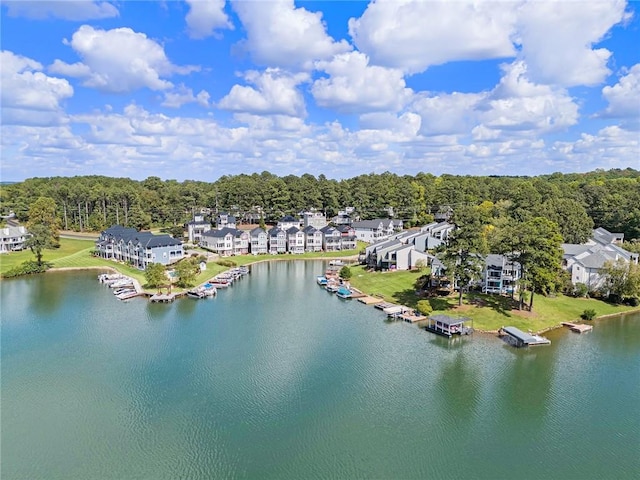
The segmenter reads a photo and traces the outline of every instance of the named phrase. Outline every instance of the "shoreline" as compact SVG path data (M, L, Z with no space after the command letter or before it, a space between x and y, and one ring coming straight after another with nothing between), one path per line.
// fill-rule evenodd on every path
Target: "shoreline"
M284 258L278 258L258 259L241 265L248 266L263 263L277 261L324 261L328 262L334 260L334 258L324 257ZM43 273L54 272L94 270L106 270L127 275L121 272L114 266L87 266L85 267L52 267ZM630 314L640 313L640 308L635 308L627 311L601 315L596 317L586 324L590 324L598 320L605 320L608 318L620 317ZM533 334L538 335L563 328L562 322L558 324L533 332ZM498 335L499 330L485 330L474 328L474 332L482 335L493 336ZM337 257L342 260L349 261L357 260L358 254L349 256ZM146 296L149 292L140 286L139 295ZM581 322L586 322L580 319L572 321ZM199 285L203 285L210 280L207 280ZM229 267L226 271L237 267Z

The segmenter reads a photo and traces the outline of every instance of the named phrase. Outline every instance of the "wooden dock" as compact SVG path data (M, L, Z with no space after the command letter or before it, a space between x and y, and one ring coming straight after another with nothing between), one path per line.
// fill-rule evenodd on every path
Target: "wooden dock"
M562 322L562 325L567 327L569 328L574 332L578 333L582 333L590 331L593 329L593 325L578 324L570 322Z
M406 312L404 313L399 315L396 317L406 322L413 323L427 320L427 317L423 315L418 315L410 312Z
M358 301L366 305L370 305L379 304L383 302L382 298L365 295L359 298L358 297Z
M166 303L173 302L177 296L178 295L174 293L166 294L158 293L151 296L150 299L151 302L159 302Z

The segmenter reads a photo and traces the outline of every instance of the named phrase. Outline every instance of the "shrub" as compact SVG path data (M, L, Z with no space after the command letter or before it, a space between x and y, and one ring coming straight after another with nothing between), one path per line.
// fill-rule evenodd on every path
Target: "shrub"
M219 259L221 260L217 260L215 263L219 265L231 268L237 266L236 262L232 261L234 260L226 259Z
M588 287L586 284L582 283L576 283L574 291L574 295L577 297L583 297L587 296L588 292Z
M42 273L52 267L52 264L48 262L43 262L40 266L37 261L32 260L28 260L14 267L2 275L3 278L11 278L31 274Z
M640 305L640 299L636 297L631 297L627 299L626 298L625 303L629 305L629 306L636 307Z
M584 320L593 320L595 317L597 313L596 312L594 309L585 309L581 315L579 316Z
M433 308L429 300L421 300L417 302L417 309L422 315L426 315L427 316L431 314L433 310Z
M343 280L348 280L352 277L352 273L350 268L348 266L344 266L340 269L339 274L340 278L345 279Z

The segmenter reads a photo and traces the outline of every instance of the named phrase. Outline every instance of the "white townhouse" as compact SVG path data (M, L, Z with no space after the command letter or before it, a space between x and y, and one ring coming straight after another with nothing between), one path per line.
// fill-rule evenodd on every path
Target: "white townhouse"
M222 256L241 255L249 253L250 236L247 232L233 228L226 227L218 230L211 230L203 234L200 244L202 247L217 253Z
M389 239L394 233L394 232L402 230L403 226L402 220L384 219L376 219L372 220L368 220L351 223L357 239L369 243L373 243Z
M293 227L300 228L300 220L290 215L286 215L278 221L276 226L282 230L286 231Z
M323 250L327 252L333 251L337 251L341 250L341 232L335 228L331 226L326 226L321 229L323 236Z
M211 223L204 220L204 215L195 215L192 221L186 223L189 242L195 244L199 243L204 233L212 229Z
M249 232L250 244L250 253L255 254L268 254L268 234L264 229L260 227L256 227Z
M292 227L287 230L287 250L289 253L298 254L304 253L305 249L305 235L303 231L296 227Z
M24 243L30 235L25 227L21 225L16 226L14 225L9 225L0 229L0 253L4 253L21 250L24 248Z
M594 230L590 239L584 244L563 244L563 268L570 273L572 285L581 283L587 286L590 291L599 290L604 284L604 278L600 272L606 262L616 262L621 260L627 263L638 264L639 254L629 252L620 246L624 238L624 233L612 233L601 227Z
M517 283L521 276L521 267L518 262L514 262L502 255L490 254L485 256L482 279L482 291L486 293L509 294L514 293L517 289Z

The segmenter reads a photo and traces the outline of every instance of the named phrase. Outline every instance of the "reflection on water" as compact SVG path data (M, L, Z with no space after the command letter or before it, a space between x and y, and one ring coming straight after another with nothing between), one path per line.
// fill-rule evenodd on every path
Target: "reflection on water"
M451 478L531 478L636 478L640 468L640 429L630 420L640 418L640 323L638 315L597 321L591 334L553 333L553 345L524 350L511 348L496 338L479 334L447 340L405 322L385 322L383 313L354 301L343 301L317 287L314 277L324 270L321 262L274 262L254 266L251 274L209 300L182 299L170 304L152 304L142 298L121 303L89 273L53 274L1 283L2 333L1 478Z

